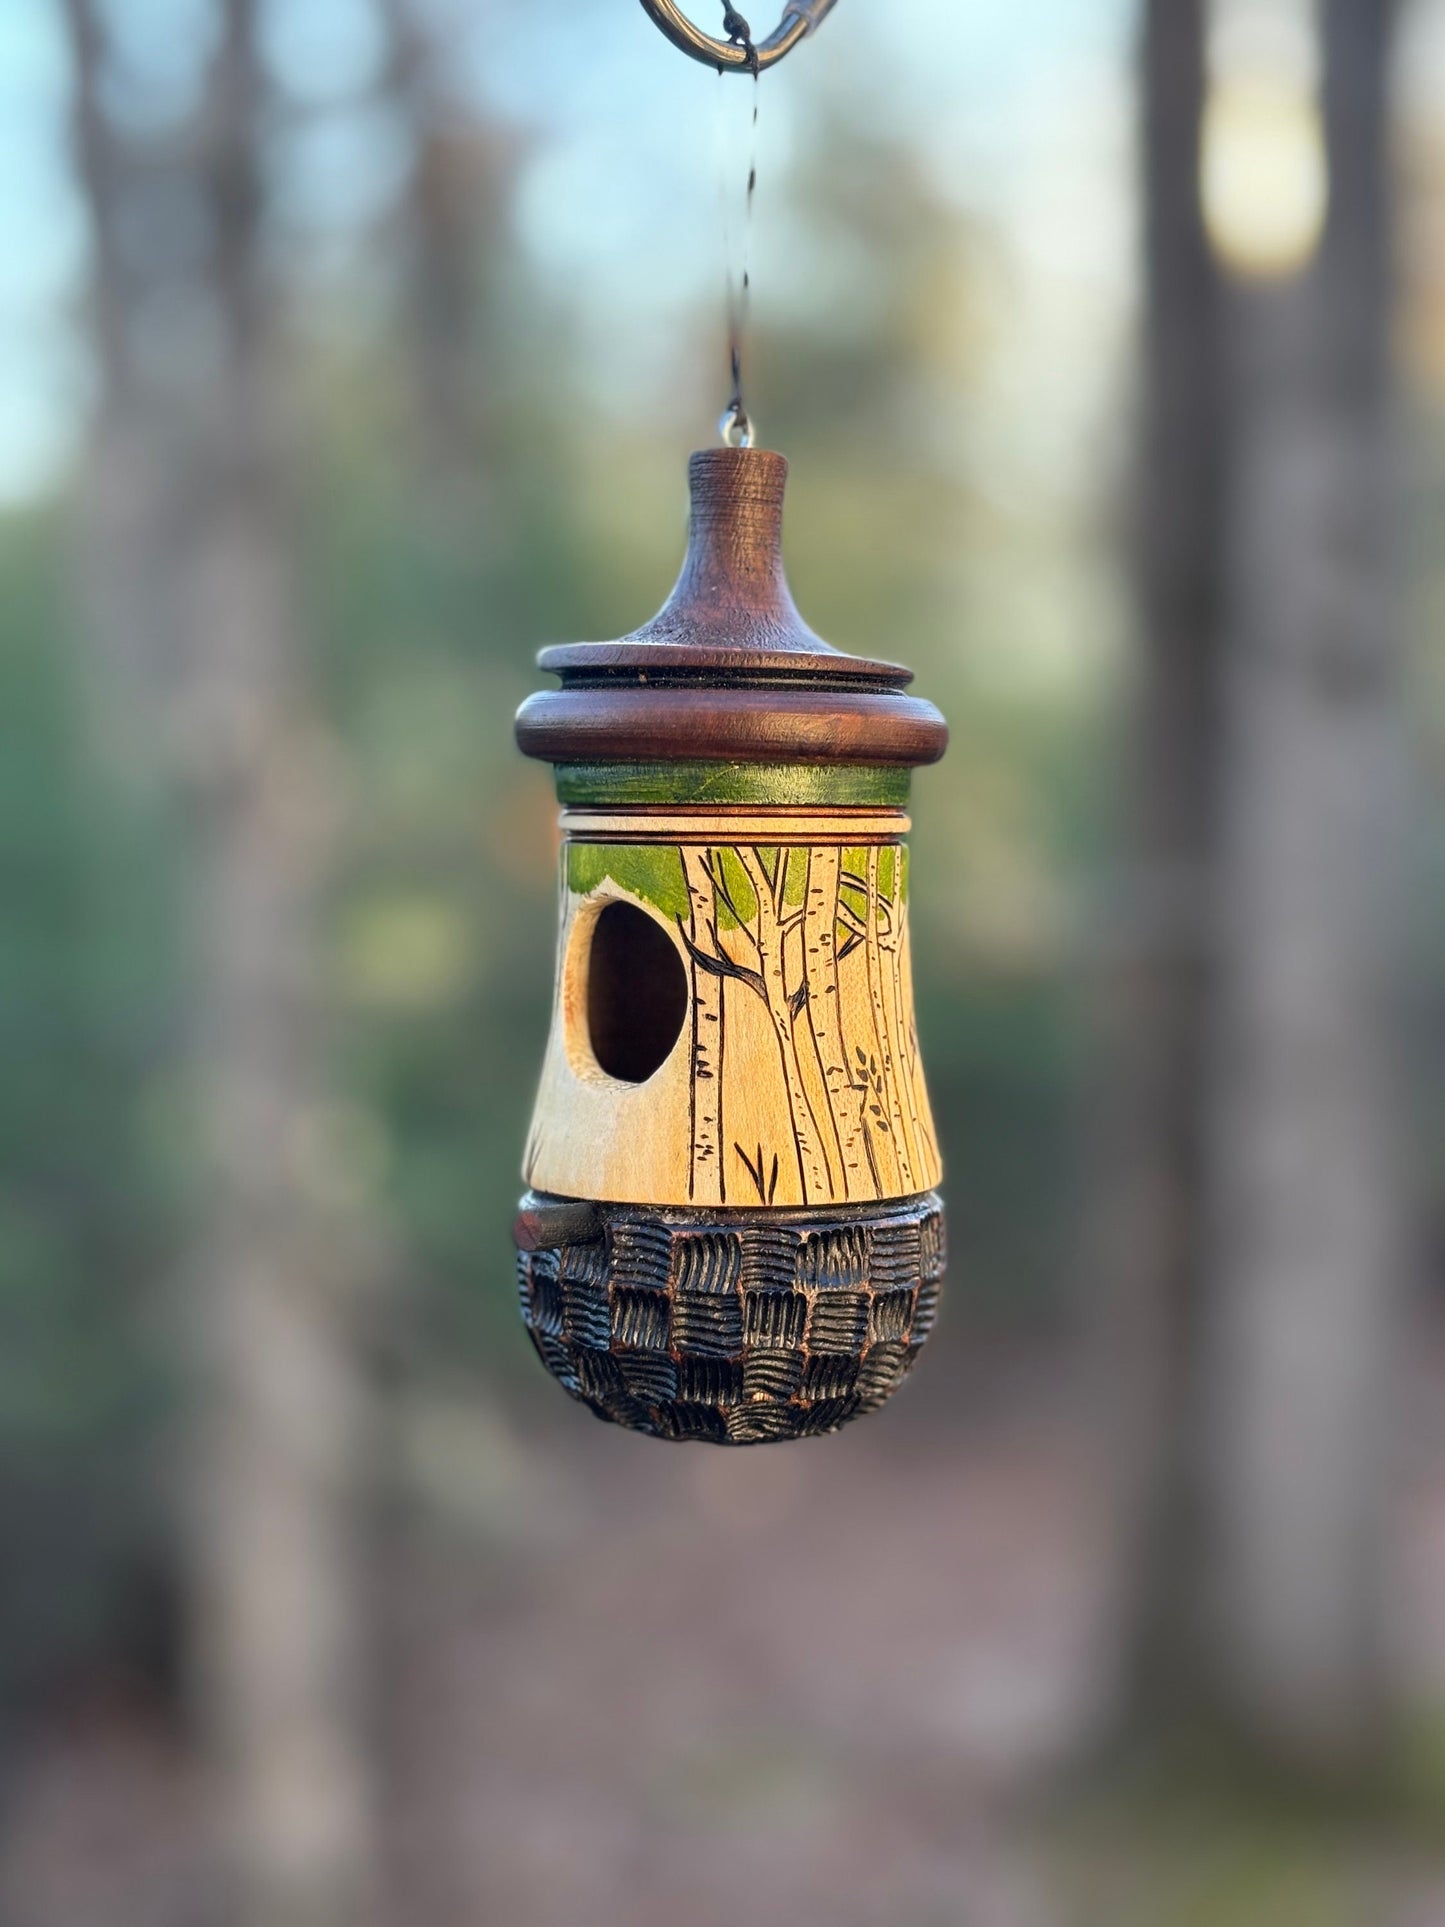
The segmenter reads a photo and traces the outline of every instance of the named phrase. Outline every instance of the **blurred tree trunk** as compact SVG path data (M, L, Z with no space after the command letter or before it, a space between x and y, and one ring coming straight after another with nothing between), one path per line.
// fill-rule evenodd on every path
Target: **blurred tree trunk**
M326 1127L323 1026L314 927L326 832L325 758L313 750L293 606L289 468L277 374L276 299L263 254L260 156L263 85L256 43L259 0L225 0L205 124L205 167L213 224L213 286L225 346L195 450L184 564L191 672L186 730L200 805L200 1070L215 1191L199 1267L209 1377L196 1508L205 1704L226 1786L244 1919L266 1927L348 1927L361 1916L366 1889L367 1793L360 1704L355 1483L358 1474L360 1400L344 1273L356 1256L317 1193Z
M1333 197L1318 260L1291 283L1223 288L1209 255L1198 194L1204 15L1202 0L1151 0L1145 61L1149 343L1139 595L1145 638L1136 821L1145 942L1127 987L1122 1204L1116 1217L1114 1333L1125 1350L1121 1434L1135 1583L1131 1650L1135 1711L1148 1721L1221 1711L1279 1758L1310 1768L1352 1767L1368 1757L1383 1699L1379 1620L1393 1357L1403 1259L1393 1003L1402 763L1387 532L1392 499L1388 422L1389 231L1384 99L1390 7L1381 0L1323 0L1326 132Z
M1132 1576L1126 1647L1133 1672L1130 1696L1147 1704L1172 1697L1190 1658L1181 1648L1197 1523L1196 1429L1188 1417L1204 1277L1205 1151L1202 1109L1209 999L1208 908L1212 890L1219 767L1227 421L1222 284L1205 231L1199 194L1207 0L1149 0L1143 48L1143 150L1146 277L1144 383L1135 562L1141 636L1130 770L1130 885L1125 904L1127 960L1115 986L1103 1223L1110 1392Z
M86 630L102 672L103 702L111 735L117 734L118 710L140 729L172 638L157 571L167 510L167 484L155 411L149 407L133 344L140 287L122 237L133 214L141 163L131 143L119 134L103 103L110 45L96 0L63 0L72 58L72 149L89 217L92 257L88 317L98 376L90 455L80 490L77 570Z
M93 231L93 311L101 387L82 532L90 629L136 685L136 711L149 721L148 756L181 787L191 808L195 919L191 1037L208 1187L187 1281L199 1352L193 1446L184 1463L199 1711L215 1765L236 1920L263 1927L327 1927L365 1918L368 1793L361 1706L356 1526L362 1407L349 1289L364 1257L345 1206L329 1203L325 1044L313 927L327 841L326 759L310 726L293 604L290 478L277 369L277 302L264 262L260 181L262 82L255 43L257 0L219 0L219 49L194 125L164 153L140 153L104 103L124 77L113 69L97 0L64 0L74 62L76 151ZM188 273L219 330L220 347L202 370L137 353L154 280ZM170 255L145 184L166 169L202 191L211 242L202 266Z
M481 131L465 122L448 100L439 76L441 55L434 43L435 26L424 20L415 0L381 0L389 41L388 81L412 138L412 162L403 212L405 279L422 460L428 477L443 489L476 486L480 478L482 415L477 376L479 220L497 218Z
M1397 1072L1404 752L1392 589L1389 368L1391 231L1386 102L1390 0L1321 0L1330 209L1322 247L1310 270L1291 284L1237 294L1237 482L1232 505L1224 803L1221 840L1219 1009L1213 1050L1210 1322L1202 1364L1212 1545L1207 1599L1225 1688L1238 1710L1277 1746L1309 1763L1346 1764L1366 1751L1382 1710L1381 1599L1395 1348L1406 1258Z

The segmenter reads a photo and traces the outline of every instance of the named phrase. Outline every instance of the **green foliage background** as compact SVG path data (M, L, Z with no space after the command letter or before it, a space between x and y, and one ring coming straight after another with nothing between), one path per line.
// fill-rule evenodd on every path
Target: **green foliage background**
M589 406L572 379L569 337L503 233L477 235L485 291L472 318L479 428L459 475L430 464L416 415L414 354L400 307L367 319L325 312L297 352L297 583L321 770L342 822L339 860L320 909L335 1108L327 1129L331 1175L383 1225L394 1260L374 1343L388 1373L470 1372L490 1395L550 1403L515 1319L508 1224L549 1010L556 899L555 808L549 774L515 754L510 725L546 641L623 633L659 606L680 558L685 454L707 425L657 416L639 433ZM1072 932L1109 849L1112 671L1042 680L1008 674L1009 652L1062 603L1077 611L1081 654L1106 664L1119 656L1120 596L1088 512L1046 496L1006 506L967 487L932 424L977 377L989 336L968 320L991 271L986 240L931 193L906 154L832 123L795 191L810 219L856 226L872 324L855 332L771 324L754 343L752 380L766 404L770 442L792 458L788 551L793 588L812 625L840 646L909 660L954 727L950 759L914 784L915 948L921 1031L951 1180L954 1319L1058 1316L1074 1288L1083 1036ZM76 503L67 494L0 527L5 904L0 1223L0 1519L25 1558L0 1601L0 1685L108 1648L165 1565L164 1523L187 1285L180 1265L198 1189L189 1150L186 1017L194 885L183 790L118 746L105 667L90 659L76 607ZM943 283L957 312L944 330L934 309Z

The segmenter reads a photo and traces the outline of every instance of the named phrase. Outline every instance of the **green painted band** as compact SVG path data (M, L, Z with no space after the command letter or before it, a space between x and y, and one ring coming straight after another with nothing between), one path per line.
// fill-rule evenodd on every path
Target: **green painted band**
M710 762L659 764L561 764L556 767L557 796L563 805L688 804L750 804L898 808L908 805L912 772L905 768L845 765L777 765Z

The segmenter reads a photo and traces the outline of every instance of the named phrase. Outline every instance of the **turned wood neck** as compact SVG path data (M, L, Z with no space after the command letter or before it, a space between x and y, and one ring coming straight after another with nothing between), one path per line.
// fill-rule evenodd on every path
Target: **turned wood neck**
M679 577L663 609L646 624L616 641L569 644L543 650L538 662L570 685L622 677L654 681L663 676L724 686L785 680L819 686L899 688L911 679L910 672L894 663L861 659L835 649L811 630L797 610L786 578L782 550L783 513L788 463L773 450L724 447L695 452L688 463L691 507L687 550Z
M662 612L636 633L636 640L721 645L730 661L742 650L840 656L806 625L796 607L787 582L782 553L783 513L788 464L780 453L752 448L717 448L694 453L688 462L691 505L688 549L679 578Z
M517 736L525 753L556 762L602 760L711 760L917 766L938 760L948 738L934 707L902 693L912 674L895 663L856 657L831 647L807 626L792 599L782 558L782 521L788 465L783 455L763 449L717 448L693 453L689 465L691 512L687 553L674 589L657 617L617 641L564 644L542 651L538 664L561 678L563 688L532 697L519 713Z

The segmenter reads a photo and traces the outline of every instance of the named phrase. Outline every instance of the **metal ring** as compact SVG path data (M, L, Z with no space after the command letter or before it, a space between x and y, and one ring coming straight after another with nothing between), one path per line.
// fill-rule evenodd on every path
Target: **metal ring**
M753 57L744 46L709 35L694 25L673 0L640 0L644 10L671 43L692 58L721 72L753 73L774 65L820 24L837 0L789 0L781 24L767 39L756 44Z

